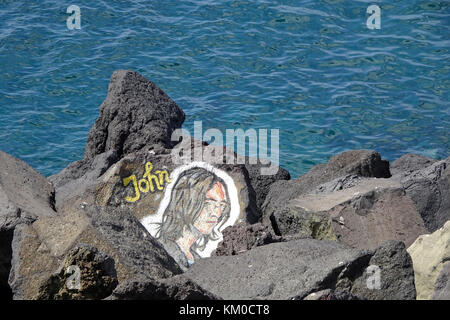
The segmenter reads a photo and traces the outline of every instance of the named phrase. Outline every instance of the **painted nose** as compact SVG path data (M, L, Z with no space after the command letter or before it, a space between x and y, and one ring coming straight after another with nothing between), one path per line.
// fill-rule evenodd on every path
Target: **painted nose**
M212 217L219 218L221 215L221 210L220 206L214 206L211 210L210 212Z

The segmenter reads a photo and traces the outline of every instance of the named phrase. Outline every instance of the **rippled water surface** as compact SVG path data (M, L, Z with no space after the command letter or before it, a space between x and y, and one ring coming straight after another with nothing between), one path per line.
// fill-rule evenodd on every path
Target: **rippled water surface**
M139 72L162 88L188 114L184 128L192 130L194 120L203 120L203 129L250 128L280 129L280 163L296 177L315 164L325 162L333 154L349 149L374 149L390 160L411 152L441 159L450 155L450 52L450 1L339 1L226 1L222 0L192 1L96 1L74 0L70 3L52 0L0 1L0 149L23 159L46 176L55 173L82 156L88 132L98 115L98 107L105 98L110 76L115 69L131 69ZM368 6L375 3L381 7L381 30L369 30L366 25ZM71 3L81 7L81 30L67 30L67 8Z

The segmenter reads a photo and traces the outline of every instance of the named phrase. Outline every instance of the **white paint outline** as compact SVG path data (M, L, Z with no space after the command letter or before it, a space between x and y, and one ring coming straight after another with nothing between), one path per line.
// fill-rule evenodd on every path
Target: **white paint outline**
M180 166L171 172L170 177L171 182L166 186L164 196L160 203L157 213L148 215L142 218L140 222L152 236L155 236L158 226L157 224L162 221L163 214L170 202L171 198L172 190L179 178L180 174L193 168L202 168L214 174L223 180L227 188L230 204L230 215L227 221L219 229L215 229L216 233L219 234L219 239L214 241L209 240L203 251L196 251L203 258L210 257L212 252L216 249L218 245L223 239L222 231L227 227L233 225L238 221L240 213L240 207L238 197L238 192L233 180L225 171L215 168L211 164L204 162L193 162Z

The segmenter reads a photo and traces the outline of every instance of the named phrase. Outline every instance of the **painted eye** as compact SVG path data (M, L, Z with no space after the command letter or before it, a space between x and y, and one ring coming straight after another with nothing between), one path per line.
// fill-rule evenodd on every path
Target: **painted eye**
M228 203L221 202L219 203L215 201L209 200L205 200L205 207L206 205L209 209L210 210L215 210L219 209L222 211L226 210L228 207Z

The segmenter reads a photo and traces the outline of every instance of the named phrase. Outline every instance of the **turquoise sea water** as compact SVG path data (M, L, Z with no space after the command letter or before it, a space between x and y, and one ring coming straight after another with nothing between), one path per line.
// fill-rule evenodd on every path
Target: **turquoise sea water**
M390 160L411 152L441 159L450 155L450 1L345 1L336 0L244 1L206 0L184 1L96 1L74 0L69 3L54 0L0 1L0 149L24 160L45 175L55 174L71 162L82 158L88 132L98 115L98 107L105 98L110 76L115 69L131 69L139 72L162 88L185 111L187 118L184 127L192 131L194 121L203 120L203 129L280 129L280 162L295 177L339 152L350 149L374 149ZM368 30L366 7L375 3L381 7L381 30ZM71 3L81 7L81 30L68 30L66 9Z

